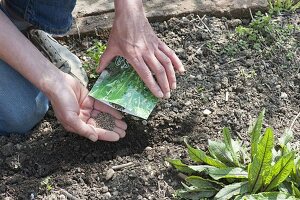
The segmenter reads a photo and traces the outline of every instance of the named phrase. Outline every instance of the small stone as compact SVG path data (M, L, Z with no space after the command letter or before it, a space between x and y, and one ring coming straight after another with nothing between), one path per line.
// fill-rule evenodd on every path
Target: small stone
M114 196L118 196L119 192L117 191L113 191L112 194Z
M103 197L106 199L110 199L112 197L110 193L111 192L107 192L103 194Z
M185 101L185 105L188 106L192 104L191 101L187 101L186 103Z
M276 89L280 89L281 87L281 85L276 85L276 87L275 85Z
M188 76L192 79L193 79L197 78L193 75Z
M152 149L152 147L148 146L144 149L147 151L153 150Z
M200 79L201 81L202 77L201 75L197 75L196 77L199 81Z
M153 161L154 159L152 155L148 155L147 158L149 161Z
M115 172L113 169L109 169L106 173L106 178L104 179L109 180L114 176Z
M172 105L173 104L167 103L165 105L166 108L170 108Z
M217 70L219 70L220 66L218 65L214 65L214 69Z
M100 188L100 191L103 193L105 193L109 191L109 188L106 186L104 186Z
M286 99L284 98L288 98L288 97L287 93L283 92L282 91L280 97Z
M143 120L142 123L145 127L147 125L147 121L145 120Z
M207 109L206 108L203 112L204 115L210 115L211 113L211 111Z

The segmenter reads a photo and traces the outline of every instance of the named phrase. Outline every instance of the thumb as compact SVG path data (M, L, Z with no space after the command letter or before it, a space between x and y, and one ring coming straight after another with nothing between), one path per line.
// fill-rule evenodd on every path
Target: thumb
M114 58L117 55L109 48L108 47L102 55L100 59L99 65L96 70L97 73L99 73L103 71L109 64Z

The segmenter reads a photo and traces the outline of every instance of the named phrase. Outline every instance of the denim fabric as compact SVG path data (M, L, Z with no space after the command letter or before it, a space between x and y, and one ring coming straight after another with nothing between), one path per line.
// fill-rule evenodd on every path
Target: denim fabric
M8 135L11 133L25 134L35 126L39 122L40 122L46 113L49 107L49 102L46 96L20 74L16 71L10 66L6 63L0 59L0 135ZM23 20L17 19L9 16L5 9L0 6L1 10L3 10L17 26L17 28L21 29L27 27L28 23Z
M76 0L2 0L8 11L13 13L23 19L30 23L35 27L49 33L54 34L63 34L67 32L70 28L72 23L72 12L76 4Z
M0 72L1 76L0 81L0 135L7 135L11 133L25 134L34 127L37 123L41 121L47 111L49 107L49 103L47 97L42 93L20 74L11 67L4 62L0 60Z

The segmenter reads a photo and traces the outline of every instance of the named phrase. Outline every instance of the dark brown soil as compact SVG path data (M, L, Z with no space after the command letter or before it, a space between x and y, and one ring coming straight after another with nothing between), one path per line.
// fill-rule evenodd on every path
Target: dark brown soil
M49 111L44 119L28 136L24 137L13 135L9 137L0 137L0 199L67 199L67 195L62 189L78 199L172 199L172 194L180 185L180 180L175 172L164 159L168 157L186 159L186 152L181 139L186 135L192 144L201 148L205 149L208 139L215 139L220 138L220 131L224 126L228 126L232 129L234 137L239 136L248 141L247 130L250 123L262 109L266 107L266 120L264 125L273 127L278 137L290 124L299 111L300 99L300 78L299 67L291 65L286 67L281 66L269 60L264 60L256 56L246 55L236 56L235 60L225 55L207 48L208 44L213 42L218 45L222 45L228 42L227 36L237 24L246 23L239 20L230 20L206 17L203 21L207 27L195 16L188 16L179 19L175 18L163 23L152 24L160 37L177 53L188 71L182 76L178 76L178 89L172 93L171 99L160 102L146 123L127 116L128 130L125 138L116 143L98 142L94 143L77 135L66 132L56 120L53 111ZM84 52L89 45L90 38L70 44L74 41L69 37L68 45L82 58ZM133 162L131 166L116 170L110 179L106 178L108 170L117 165L128 163ZM294 143L299 152L300 128L299 119L294 126L295 136ZM207 108L211 113L203 113Z

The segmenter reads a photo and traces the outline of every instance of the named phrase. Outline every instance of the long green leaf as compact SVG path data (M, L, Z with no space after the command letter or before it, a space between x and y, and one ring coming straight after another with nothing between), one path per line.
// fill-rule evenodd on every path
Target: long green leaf
M300 0L299 2L292 6L290 10L293 11L295 11L299 9L300 7Z
M253 160L254 157L257 151L257 147L261 133L263 120L264 118L265 110L263 109L264 110L260 112L259 116L256 121L252 129L250 129L251 143L251 159Z
M231 154L234 163L237 167L240 166L240 165L237 154L236 155L236 150L235 152L233 146L232 142L232 138L229 128L225 127L223 130L223 132L224 142L226 147Z
M291 143L291 139L292 141L294 137L293 134L293 133L291 129L286 129L283 135L277 140L279 140L279 144L281 148L284 148L290 141Z
M223 142L208 140L208 149L211 156L212 156L223 163L227 166L234 167L236 166L231 155L231 154Z
M202 191L196 188L192 188L194 189L187 190L185 189L177 190L175 194L176 197L179 197L183 199L193 200L197 200L205 198L213 197L216 193L216 191L214 190L210 190Z
M293 169L294 165L294 153L292 152L283 156L276 162L274 166L271 167L271 171L269 175L267 177L264 184L266 185L265 187L265 191L270 191L281 183L289 176Z
M189 166L183 163L182 162L182 161L178 159L167 159L169 158L165 159L174 167L181 172L189 174L193 174L191 173L196 172L194 170L188 167Z
M210 169L209 168L208 173L213 179L218 180L223 178L238 179L244 178L248 178L248 174L244 169L240 168L226 168L220 169L216 168L214 169Z
M254 193L256 193L262 187L263 183L263 177L267 175L268 175L269 172L271 167L272 159L272 149L274 145L274 137L273 132L271 128L267 128L264 135L258 144L257 148L257 152L254 157L253 161L249 166L249 192Z
M216 191L222 188L222 184L218 182L207 179L201 178L203 177L195 176L190 176L186 178L186 181L192 185L193 186L200 190L202 189L205 190L216 190Z
M300 192L298 188L292 183L292 191L294 196L298 198L300 198Z
M191 159L196 162L203 162L209 165L214 166L220 168L226 168L227 166L223 163L217 160L212 158L212 157L206 155L202 150L198 149L196 149L191 146L187 143L186 138L184 141L188 149L188 153Z
M219 191L214 198L214 199L219 200L226 200L230 199L235 196L245 194L248 190L248 181L244 181L246 182L240 182L231 184L226 186Z
M298 199L286 193L278 192L265 192L263 193L247 195L234 199L236 200L294 200Z

